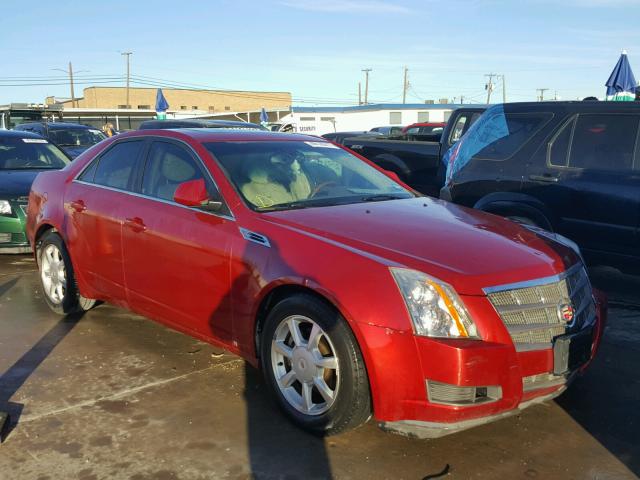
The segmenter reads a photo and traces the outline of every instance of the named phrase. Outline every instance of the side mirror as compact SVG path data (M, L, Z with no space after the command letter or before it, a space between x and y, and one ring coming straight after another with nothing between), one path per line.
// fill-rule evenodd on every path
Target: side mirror
M402 181L396 172L388 170L385 170L385 173L394 180L400 183L404 183Z
M196 179L179 184L174 194L174 201L179 204L184 206L202 208L213 211L219 210L222 206L222 202L218 201L212 201L209 196L204 179Z

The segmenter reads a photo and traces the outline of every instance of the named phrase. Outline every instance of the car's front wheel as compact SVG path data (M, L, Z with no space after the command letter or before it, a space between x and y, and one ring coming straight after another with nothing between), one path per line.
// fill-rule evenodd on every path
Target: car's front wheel
M62 239L56 232L50 231L44 234L37 247L38 264L41 284L45 299L49 307L56 313L62 315L88 310L94 306L95 301L81 296L76 285L72 266L68 252Z
M353 334L342 316L328 304L312 295L299 294L280 301L269 313L263 331L261 343L261 358L265 377L281 408L292 421L303 428L316 434L330 435L354 428L365 422L371 416L371 403L368 379L361 352Z

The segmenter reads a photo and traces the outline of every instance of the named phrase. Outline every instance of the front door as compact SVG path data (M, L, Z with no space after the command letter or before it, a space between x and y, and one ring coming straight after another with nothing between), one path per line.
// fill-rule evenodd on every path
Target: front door
M126 285L130 302L135 310L165 322L179 329L186 330L208 337L212 336L225 341L230 340L232 331L229 262L231 235L239 235L235 222L229 215L185 207L174 202L173 196L178 184L203 177L211 194L217 195L210 176L195 153L183 143L169 140L154 140L149 148L138 190L139 194L128 203L123 229L123 253Z

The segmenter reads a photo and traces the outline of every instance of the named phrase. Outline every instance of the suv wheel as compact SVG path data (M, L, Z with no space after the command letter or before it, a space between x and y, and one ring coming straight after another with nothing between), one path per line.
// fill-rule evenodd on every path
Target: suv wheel
M298 294L279 302L268 315L261 340L261 358L265 378L284 413L297 425L315 434L330 435L354 428L365 422L371 414L369 384L361 353L353 334L343 318L336 310L312 295Z

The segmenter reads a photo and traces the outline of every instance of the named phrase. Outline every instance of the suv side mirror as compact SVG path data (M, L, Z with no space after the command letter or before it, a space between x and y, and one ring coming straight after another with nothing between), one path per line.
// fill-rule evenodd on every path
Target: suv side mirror
M196 179L179 184L174 194L174 201L179 204L189 207L203 208L207 210L216 211L222 207L222 202L211 200L207 191L204 179Z

